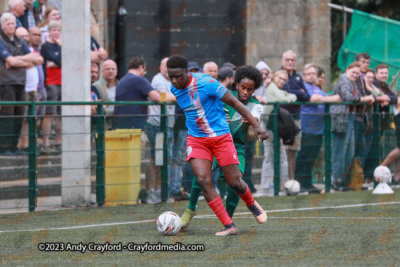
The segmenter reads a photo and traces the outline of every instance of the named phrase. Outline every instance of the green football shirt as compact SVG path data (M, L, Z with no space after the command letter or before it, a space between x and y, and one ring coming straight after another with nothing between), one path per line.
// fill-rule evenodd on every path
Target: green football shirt
M244 147L246 135L248 130L249 124L242 122L242 117L235 109L228 105L224 103L224 111L230 116L230 121L229 125L231 134L232 135L236 150L238 155L241 153L245 154L245 149ZM260 118L263 111L263 106L256 100L251 97L245 105L245 106L250 112L250 113L260 121ZM231 93L237 98L237 91Z

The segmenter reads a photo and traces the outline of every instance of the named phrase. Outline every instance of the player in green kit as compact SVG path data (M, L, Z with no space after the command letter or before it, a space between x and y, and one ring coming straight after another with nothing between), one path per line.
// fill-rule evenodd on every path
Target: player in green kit
M256 100L252 98L252 95L256 89L260 87L262 82L262 75L259 70L251 66L241 66L236 70L235 77L237 92L231 92L250 112L259 122L263 109L262 105ZM249 125L247 121L229 105L224 104L224 111L226 112L230 130L237 153L239 164L240 177L243 177L245 166L245 149L244 145ZM196 215L196 208L198 199L201 193L200 187L195 176L193 182L189 205L181 219L182 221L182 228L186 228L190 221ZM226 210L231 219L239 202L239 197L230 186L228 188L228 192L226 200ZM219 165L214 157L213 164L213 170L219 167ZM222 171L220 176L223 176Z

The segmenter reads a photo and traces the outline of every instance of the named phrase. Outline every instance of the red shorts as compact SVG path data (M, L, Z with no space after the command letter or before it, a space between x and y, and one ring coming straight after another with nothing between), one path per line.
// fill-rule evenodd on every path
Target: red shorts
M220 166L223 166L235 164L239 164L237 153L230 133L219 136L215 137L194 137L189 135L187 138L187 157L186 161L189 161L191 158L206 159L213 161L213 154Z

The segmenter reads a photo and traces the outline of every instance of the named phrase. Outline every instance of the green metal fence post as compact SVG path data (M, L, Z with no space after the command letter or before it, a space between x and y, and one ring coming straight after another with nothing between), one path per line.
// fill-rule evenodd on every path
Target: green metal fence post
M373 158L373 167L375 168L380 165L381 149L381 138L380 119L379 104L374 104L373 109L374 109L373 120L374 129L373 130L373 140L371 149L375 152ZM374 187L375 187L379 184L374 180Z
M330 105L326 103L325 108L325 190L327 193L330 192L331 185L332 165L331 156L332 158L332 148L331 143L332 145L331 134L331 124Z
M35 211L37 200L37 178L38 174L37 167L37 118L35 115L35 104L34 102L28 106L28 125L29 131L28 129L29 137L29 156L28 154L29 162L29 211Z
M96 176L96 197L97 203L99 207L103 206L105 199L105 139L106 119L104 113L104 106L101 102L97 106L97 130L96 151L97 155Z
M278 121L279 115L279 104L274 104L273 115L273 123L274 143L274 195L278 197L280 190L280 140L278 128L279 120Z
M169 189L168 185L169 177L169 169L168 164L169 166L168 143L168 120L167 113L166 104L164 101L161 106L161 127L163 134L163 164L161 168L161 197L162 201L166 201L168 198L168 193Z

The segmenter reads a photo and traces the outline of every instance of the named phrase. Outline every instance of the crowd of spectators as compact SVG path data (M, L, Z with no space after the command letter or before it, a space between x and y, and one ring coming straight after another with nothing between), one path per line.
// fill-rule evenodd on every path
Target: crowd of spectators
M61 101L62 97L61 56L62 47L61 24L61 0L8 0L8 10L1 15L0 50L0 70L2 74L0 80L0 98L4 101ZM0 132L0 153L10 155L19 155L27 152L28 146L27 108L19 106L2 106L0 112L4 117L0 118L2 125ZM61 150L61 106L41 106L37 105L36 114L39 118L40 123L40 131L43 141L38 150L43 154L59 154ZM116 75L117 71L115 61L107 60L102 64L101 79L93 85L100 91L96 95L99 99L115 101L115 89L117 84ZM107 51L99 45L95 38L91 37L91 61L95 64L99 64L108 57ZM55 142L50 142L51 136L55 135ZM95 20L92 20L91 31L95 25ZM108 111L112 114L112 105Z
M388 113L388 103L397 104L397 96L387 86L388 67L383 64L377 66L376 71L369 69L369 55L365 53L358 54L355 60L339 78L333 89L332 95L322 91L325 84L325 72L322 67L314 63L298 66L296 53L290 50L282 54L282 67L274 72L261 60L256 66L263 76L263 83L254 95L255 99L264 104L262 122L269 132L269 139L264 142L264 157L261 178L261 194L271 195L274 188L274 138L280 138L280 188L288 179L295 179L300 182L302 192L320 193L321 189L313 184L313 168L322 149L325 131L325 102L331 105L333 144L333 172L332 185L334 190L349 190L349 173L345 171L354 163L357 157L361 159L362 165L366 171L365 163L369 158L373 132L369 130L371 126L372 106L373 102L379 102L383 125ZM191 192L186 180L190 183L191 175L184 172L185 139L188 133L181 112L177 107L166 112L169 118L168 133L168 142L171 159L170 178L170 196L180 200L185 191ZM147 181L148 203L156 203L160 201L160 170L155 161L155 135L163 130L159 127L159 108L154 106L147 112L135 107L136 111L114 112L114 114L135 115L135 122L148 118L146 127L142 121L142 124L128 127L145 128L151 144L151 169L149 177L155 177L155 182ZM197 62L189 62L189 72L202 72L214 78L231 91L235 90L234 78L236 66L228 62L218 69L216 62L206 62L201 69ZM282 103L279 113L287 114L299 129L292 141L287 143L281 136L274 137L272 120L269 118L273 111L273 101ZM160 73L155 76L150 86L142 86L136 90L140 96L130 100L142 101L149 98L151 92L166 93L168 102L169 84L165 71L163 58L160 68ZM243 179L248 183L251 190L256 191L251 178L253 158L255 153L256 142L250 130L246 141L246 168ZM130 62L140 62L134 67L141 70L135 76L142 76L146 67L145 61L138 56ZM367 105L334 105L343 101L361 102ZM315 105L289 105L294 102L315 102ZM367 60L365 71L360 66L360 59ZM302 68L300 73L295 70L295 66ZM213 178L213 184L217 185L217 178ZM140 91L148 87L145 93ZM132 81L130 86L136 86ZM117 85L117 95L120 90ZM367 184L371 179L365 179ZM183 188L179 194L179 187ZM127 100L124 96L121 100Z
M301 66L297 65L297 54L289 49L282 54L281 68L273 71L264 60L255 65L264 78L262 84L255 92L253 97L264 106L262 124L269 132L269 139L264 141L264 157L262 165L261 192L269 195L274 189L274 138L278 138L280 145L280 188L288 179L295 179L300 182L302 192L315 193L322 191L313 184L313 168L322 147L325 130L325 103L331 104L333 142L332 157L332 184L334 190L348 190L350 175L347 171L358 157L367 179L366 183L370 182L375 163L374 158L379 153L372 144L374 137L372 103L379 102L380 124L380 133L389 127L389 104L398 104L398 97L387 85L389 67L384 64L378 65L375 70L369 68L370 56L366 53L359 53L334 85L332 94L328 95L324 92L325 73L322 67L312 63ZM62 101L61 57L62 47L61 20L61 1L8 0L9 10L1 15L0 50L0 98L4 101ZM166 58L161 60L158 74L149 82L144 76L147 72L145 59L135 56L128 64L128 71L120 80L116 79L118 71L116 62L108 58L108 52L91 36L91 96L93 101L170 101L175 99L170 90L171 84L167 75ZM150 162L146 171L146 197L144 201L148 203L157 203L161 201L161 164L157 158L157 137L162 131L160 123L161 114L159 105L139 105L117 106L107 105L105 112L108 118L107 129L140 129L144 131L150 144ZM169 196L175 200L185 199L190 191L192 175L185 161L187 130L182 110L177 106L168 105L167 110L168 123L169 183ZM15 155L28 151L28 135L26 117L27 109L20 106L2 106L0 110L0 154ZM39 106L36 110L36 115L42 118L41 133L43 140L40 152L44 154L57 154L61 152L61 110L59 106ZM227 61L220 67L213 61L204 62L203 67L193 61L188 64L189 72L202 72L218 81L232 92L236 90L234 79L237 66ZM280 102L279 116L291 118L298 131L289 143L283 136L274 136L272 119L273 102ZM257 144L250 126L246 141L246 162L243 180L247 182L251 191L257 191L252 182L253 162ZM366 105L334 105L343 101L349 101ZM294 105L293 102L317 102L315 105ZM54 126L55 141L50 141ZM96 107L92 106L92 114L97 113ZM213 181L216 186L218 174ZM91 30L95 26L92 21Z

